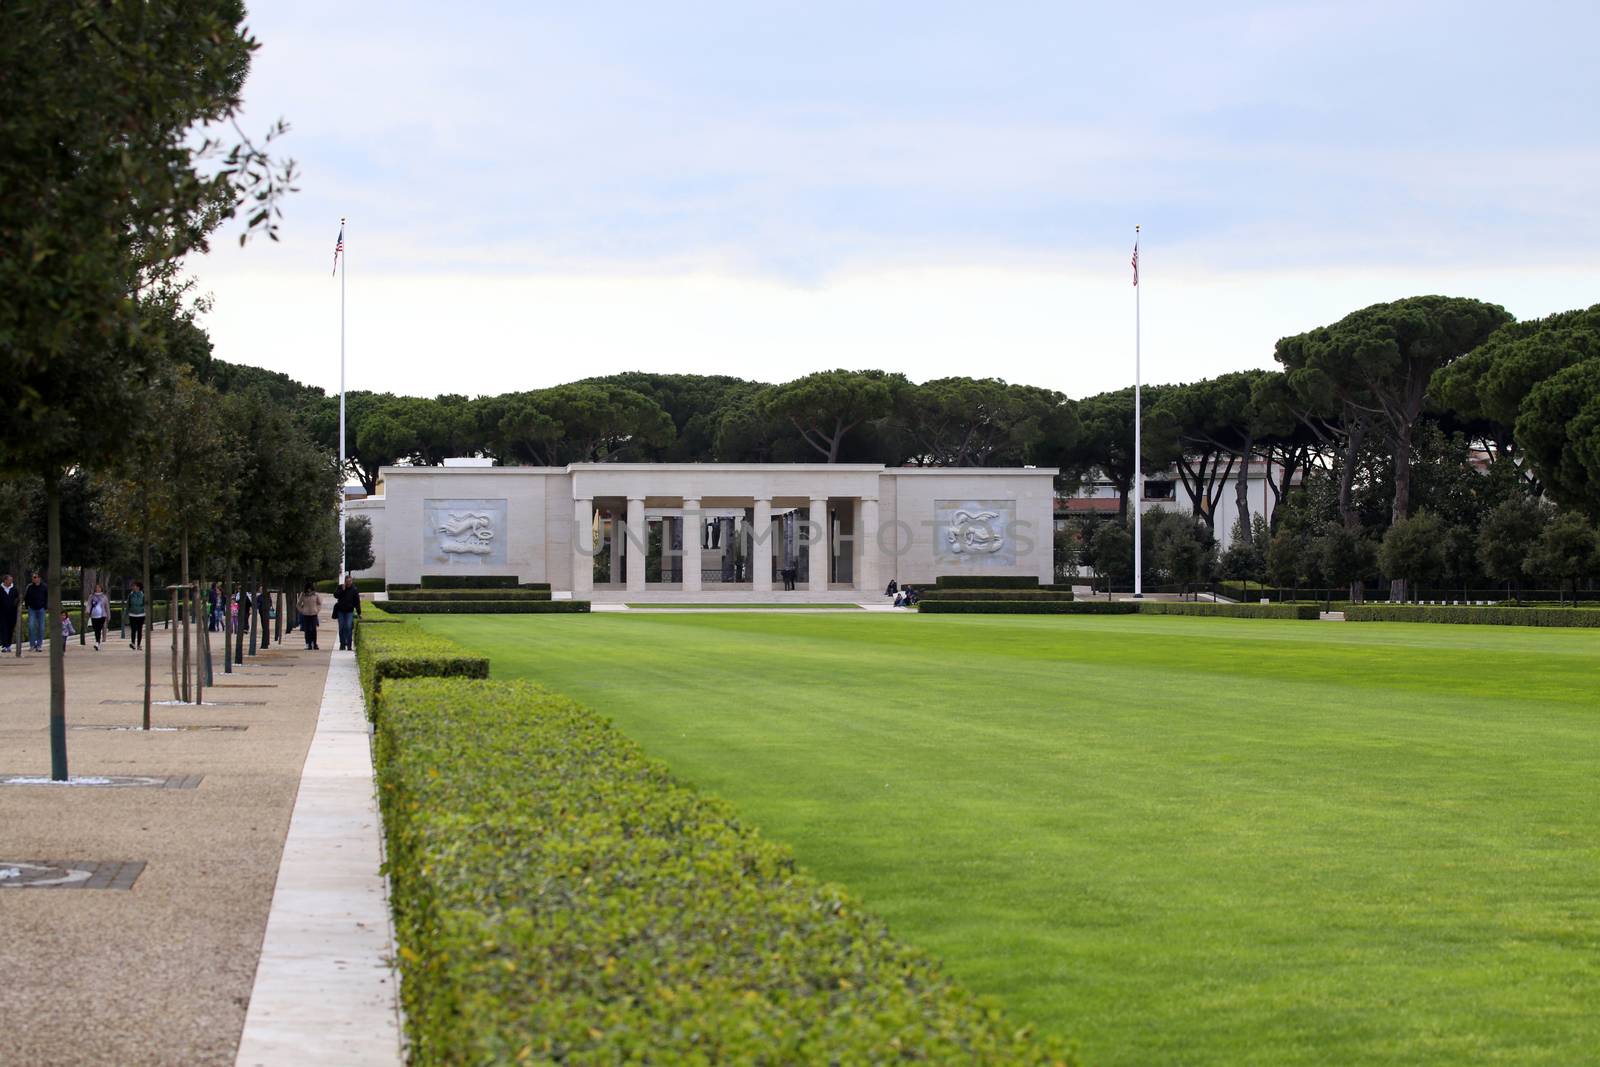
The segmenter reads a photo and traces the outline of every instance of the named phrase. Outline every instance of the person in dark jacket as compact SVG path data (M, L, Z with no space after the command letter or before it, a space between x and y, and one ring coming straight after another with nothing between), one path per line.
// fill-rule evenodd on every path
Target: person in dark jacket
M134 580L126 597L126 613L130 631L130 648L138 650L143 647L144 635L147 613L147 598L142 581Z
M24 604L28 610L28 619L30 648L37 653L44 650L46 615L48 604L48 591L39 574L35 573L31 578L31 582L24 592L23 597Z
M5 574L0 579L0 653L10 653L11 644L16 634L19 601L20 595L10 574Z
M353 626L355 618L361 614L359 590L353 578L347 574L343 583L336 592L333 613L338 626L339 650L353 650Z

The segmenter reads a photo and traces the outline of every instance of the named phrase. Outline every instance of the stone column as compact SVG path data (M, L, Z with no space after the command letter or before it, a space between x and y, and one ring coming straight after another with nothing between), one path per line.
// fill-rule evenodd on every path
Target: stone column
M607 521L607 533L610 539L610 550L608 555L609 581L612 585L620 584L622 580L622 550L621 523L618 517L613 512Z
M861 498L857 526L857 535L860 541L860 572L857 583L857 588L870 595L879 593L886 583L879 581L879 558L880 552L878 540L879 512L877 498Z
M698 593L702 591L702 566L701 535L703 520L699 514L700 502L699 498L683 498L683 575L682 588L684 592Z
M574 501L572 543L572 588L575 598L592 592L594 563L592 538L593 522L593 498L579 498Z
M628 592L643 592L646 587L646 560L648 552L648 529L644 515L644 497L629 496L627 502L627 518L625 536L627 543L627 563L626 586Z
M814 591L826 591L828 587L828 577L831 558L831 532L826 498L812 498L809 508L811 531L814 536L809 545L809 590Z
M663 515L658 520L660 527L660 539L659 562L662 583L671 582L672 562L672 521L671 517Z
M754 498L753 538L749 563L753 592L770 592L772 587L772 540L771 503L770 498Z

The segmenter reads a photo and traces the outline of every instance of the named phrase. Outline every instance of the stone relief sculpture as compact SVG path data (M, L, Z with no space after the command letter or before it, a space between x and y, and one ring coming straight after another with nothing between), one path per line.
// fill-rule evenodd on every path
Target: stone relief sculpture
M931 549L936 563L964 568L991 569L1015 566L1019 547L1027 542L1016 521L1017 505L1013 499L935 499L933 513L934 527Z
M998 512L989 510L976 512L957 510L952 517L951 525L946 534L950 552L957 554L990 554L999 552L1005 545L1004 533L992 524L1000 517Z
M442 535L439 541L440 552L453 555L488 555L492 552L495 535L492 516L479 512L448 513L436 531Z

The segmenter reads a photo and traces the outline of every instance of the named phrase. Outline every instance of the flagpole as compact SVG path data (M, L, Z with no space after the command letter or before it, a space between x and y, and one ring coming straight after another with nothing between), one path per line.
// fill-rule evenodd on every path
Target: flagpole
M1136 599L1142 598L1142 477L1141 392L1141 328L1140 289L1138 277L1138 250L1140 226L1136 223L1135 231L1136 237L1134 255L1134 284L1136 300L1134 444L1133 462L1134 558L1134 589L1133 594Z
M346 571L346 441L345 376L345 279L347 252L342 252L340 258L341 301L340 306L340 390L339 413L339 516L340 558L339 571L336 577L338 584L342 585ZM345 220L341 217L340 232L341 246Z

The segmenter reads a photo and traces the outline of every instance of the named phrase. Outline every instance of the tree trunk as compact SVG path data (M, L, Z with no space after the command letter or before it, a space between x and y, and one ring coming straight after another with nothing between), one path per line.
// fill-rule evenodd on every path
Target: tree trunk
M60 611L61 547L60 515L61 495L58 472L52 471L46 474L47 546L46 580L47 584L46 635L49 640L50 713L49 717L52 777L56 781L66 781L68 777L66 744L64 659L65 641L59 622Z
M209 613L203 620L201 614L203 599L198 590L198 580L189 591L192 614L195 620L195 638L193 702L196 706L203 704L203 691L205 684L205 670L206 652L208 644L207 634L209 622Z
M1253 534L1249 509L1249 493L1248 476L1254 440L1247 438L1241 456L1240 465L1235 487L1236 509L1241 541L1245 545L1253 544Z
M189 538L186 524L180 534L180 586L178 600L183 606L184 616L181 631L182 644L181 665L182 691L179 699L189 702L191 694L191 629L194 623L193 591L190 587L189 564Z
M232 636L234 628L229 599L232 587L232 566L230 562L225 568L224 572L220 606L222 610L223 624L222 632L223 636L222 648L224 660L224 674L231 674L233 666L233 643Z
M24 569L21 565L20 558L16 558L10 570L14 577L14 589L18 598L16 617L13 628L14 632L10 636L15 639L7 643L14 645L15 657L20 660L22 656L22 644L23 626L26 610L22 602L23 583L28 580L24 577Z
M145 615L142 643L144 675L142 721L143 730L151 730L152 659L151 640L153 636L154 606L151 593L150 550L148 503L147 497L142 503L142 588L145 598Z
M238 615L235 620L234 643L234 663L242 665L244 661L245 632L249 627L249 623L244 592L246 581L245 575L241 573L239 586L237 590L238 596Z
M1392 509L1391 522L1397 522L1408 518L1411 475L1411 436L1409 426L1394 433L1393 438L1395 488ZM1391 579L1391 601L1405 601L1407 593L1407 583L1405 578Z
M184 698L181 690L179 670L179 655L180 633L171 632L171 679L173 690L173 698L175 702L183 702ZM181 629L182 624L179 614L181 587L175 585L171 590L169 601L169 622Z

